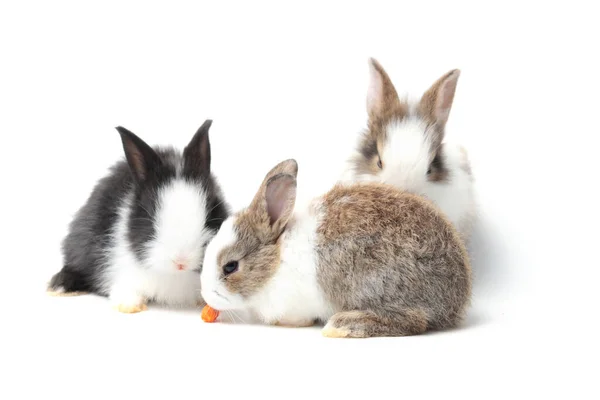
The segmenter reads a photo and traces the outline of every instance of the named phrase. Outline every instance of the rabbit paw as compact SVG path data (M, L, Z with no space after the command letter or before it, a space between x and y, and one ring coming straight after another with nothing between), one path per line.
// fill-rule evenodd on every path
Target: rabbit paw
M337 338L363 338L389 336L404 336L418 334L425 332L427 328L427 320L426 315L422 310L416 309L400 311L396 315L383 317L371 311L351 311L339 312L331 317L322 331L322 335L326 337Z
M120 304L116 305L117 312L118 311L122 313L128 313L128 314L141 312L147 310L147 306L144 302L139 304Z
M85 295L89 293L76 291L74 292L65 292L63 288L59 288L55 290L47 290L47 292L46 292L49 296L58 297L71 297Z
M322 330L322 335L331 338L361 338L368 337L367 333L364 328L371 323L369 315L360 311L350 311L348 312L340 312L332 316Z
M138 313L147 310L146 299L140 296L135 295L123 296L115 296L111 296L111 301L115 309L120 312L129 314L134 313Z
M273 325L281 327L298 328L306 327L310 327L314 325L315 321L312 319L287 320L286 320L284 318L283 320L279 320L273 323Z

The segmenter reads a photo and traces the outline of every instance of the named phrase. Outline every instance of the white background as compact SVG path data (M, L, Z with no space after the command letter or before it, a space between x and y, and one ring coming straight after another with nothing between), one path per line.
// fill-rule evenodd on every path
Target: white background
M222 398L259 395L270 397L400 398L447 397L454 398L539 397L598 398L598 226L599 78L597 13L590 2L424 2L315 2L178 2L2 2L0 6L0 84L2 275L1 382L2 398L133 398ZM214 119L211 133L213 169L234 209L247 204L268 169L285 158L297 158L300 184L308 190L325 190L338 173L366 120L367 58L375 56L389 73L399 92L418 95L449 69L460 68L462 72L448 126L448 139L466 145L472 161L482 215L471 247L475 280L473 305L464 327L453 331L403 338L340 340L322 338L318 328L298 329L202 323L198 311L152 308L143 314L123 315L109 308L106 300L94 297L56 298L45 296L44 284L61 266L60 242L75 211L83 204L96 181L123 152L115 126L123 125L151 143L183 147L206 118Z

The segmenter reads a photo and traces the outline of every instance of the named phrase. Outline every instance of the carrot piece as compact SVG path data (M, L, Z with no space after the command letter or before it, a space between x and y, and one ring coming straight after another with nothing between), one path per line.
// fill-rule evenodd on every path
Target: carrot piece
M219 315L219 311L212 308L208 305L207 305L202 309L201 316L202 320L205 322L215 322Z

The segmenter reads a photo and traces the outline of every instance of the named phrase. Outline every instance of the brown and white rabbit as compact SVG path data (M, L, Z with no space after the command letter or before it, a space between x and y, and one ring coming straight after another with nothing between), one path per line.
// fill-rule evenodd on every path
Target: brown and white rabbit
M322 332L327 337L366 337L415 335L429 330L455 327L461 320L470 301L471 289L470 263L463 243L454 227L432 202L382 183L361 183L350 185L337 185L304 209L295 211L297 163L291 159L280 163L268 173L250 205L227 218L206 250L201 279L202 295L208 305L216 309L249 312L264 323L291 326L310 326L316 321L328 321Z
M370 67L370 81L367 98L368 126L360 138L354 155L350 156L341 181L350 182L368 181L387 183L407 191L424 196L435 202L455 225L464 239L469 240L476 213L472 175L467 153L463 147L457 144L443 143L445 135L445 128L453 102L460 71L455 69L450 71L440 78L415 102L401 101L388 75L379 62L371 58L369 63Z

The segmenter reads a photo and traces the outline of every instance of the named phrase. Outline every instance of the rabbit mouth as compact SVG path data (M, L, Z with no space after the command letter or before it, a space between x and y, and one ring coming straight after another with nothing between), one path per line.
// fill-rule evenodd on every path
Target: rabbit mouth
M202 296L208 305L215 309L221 310L222 311L227 310L233 308L230 299L220 293L216 290L212 290L204 294L204 292Z
M229 302L229 300L224 296L217 291L215 290L213 290L213 294L214 293L218 296L225 300L225 301Z

